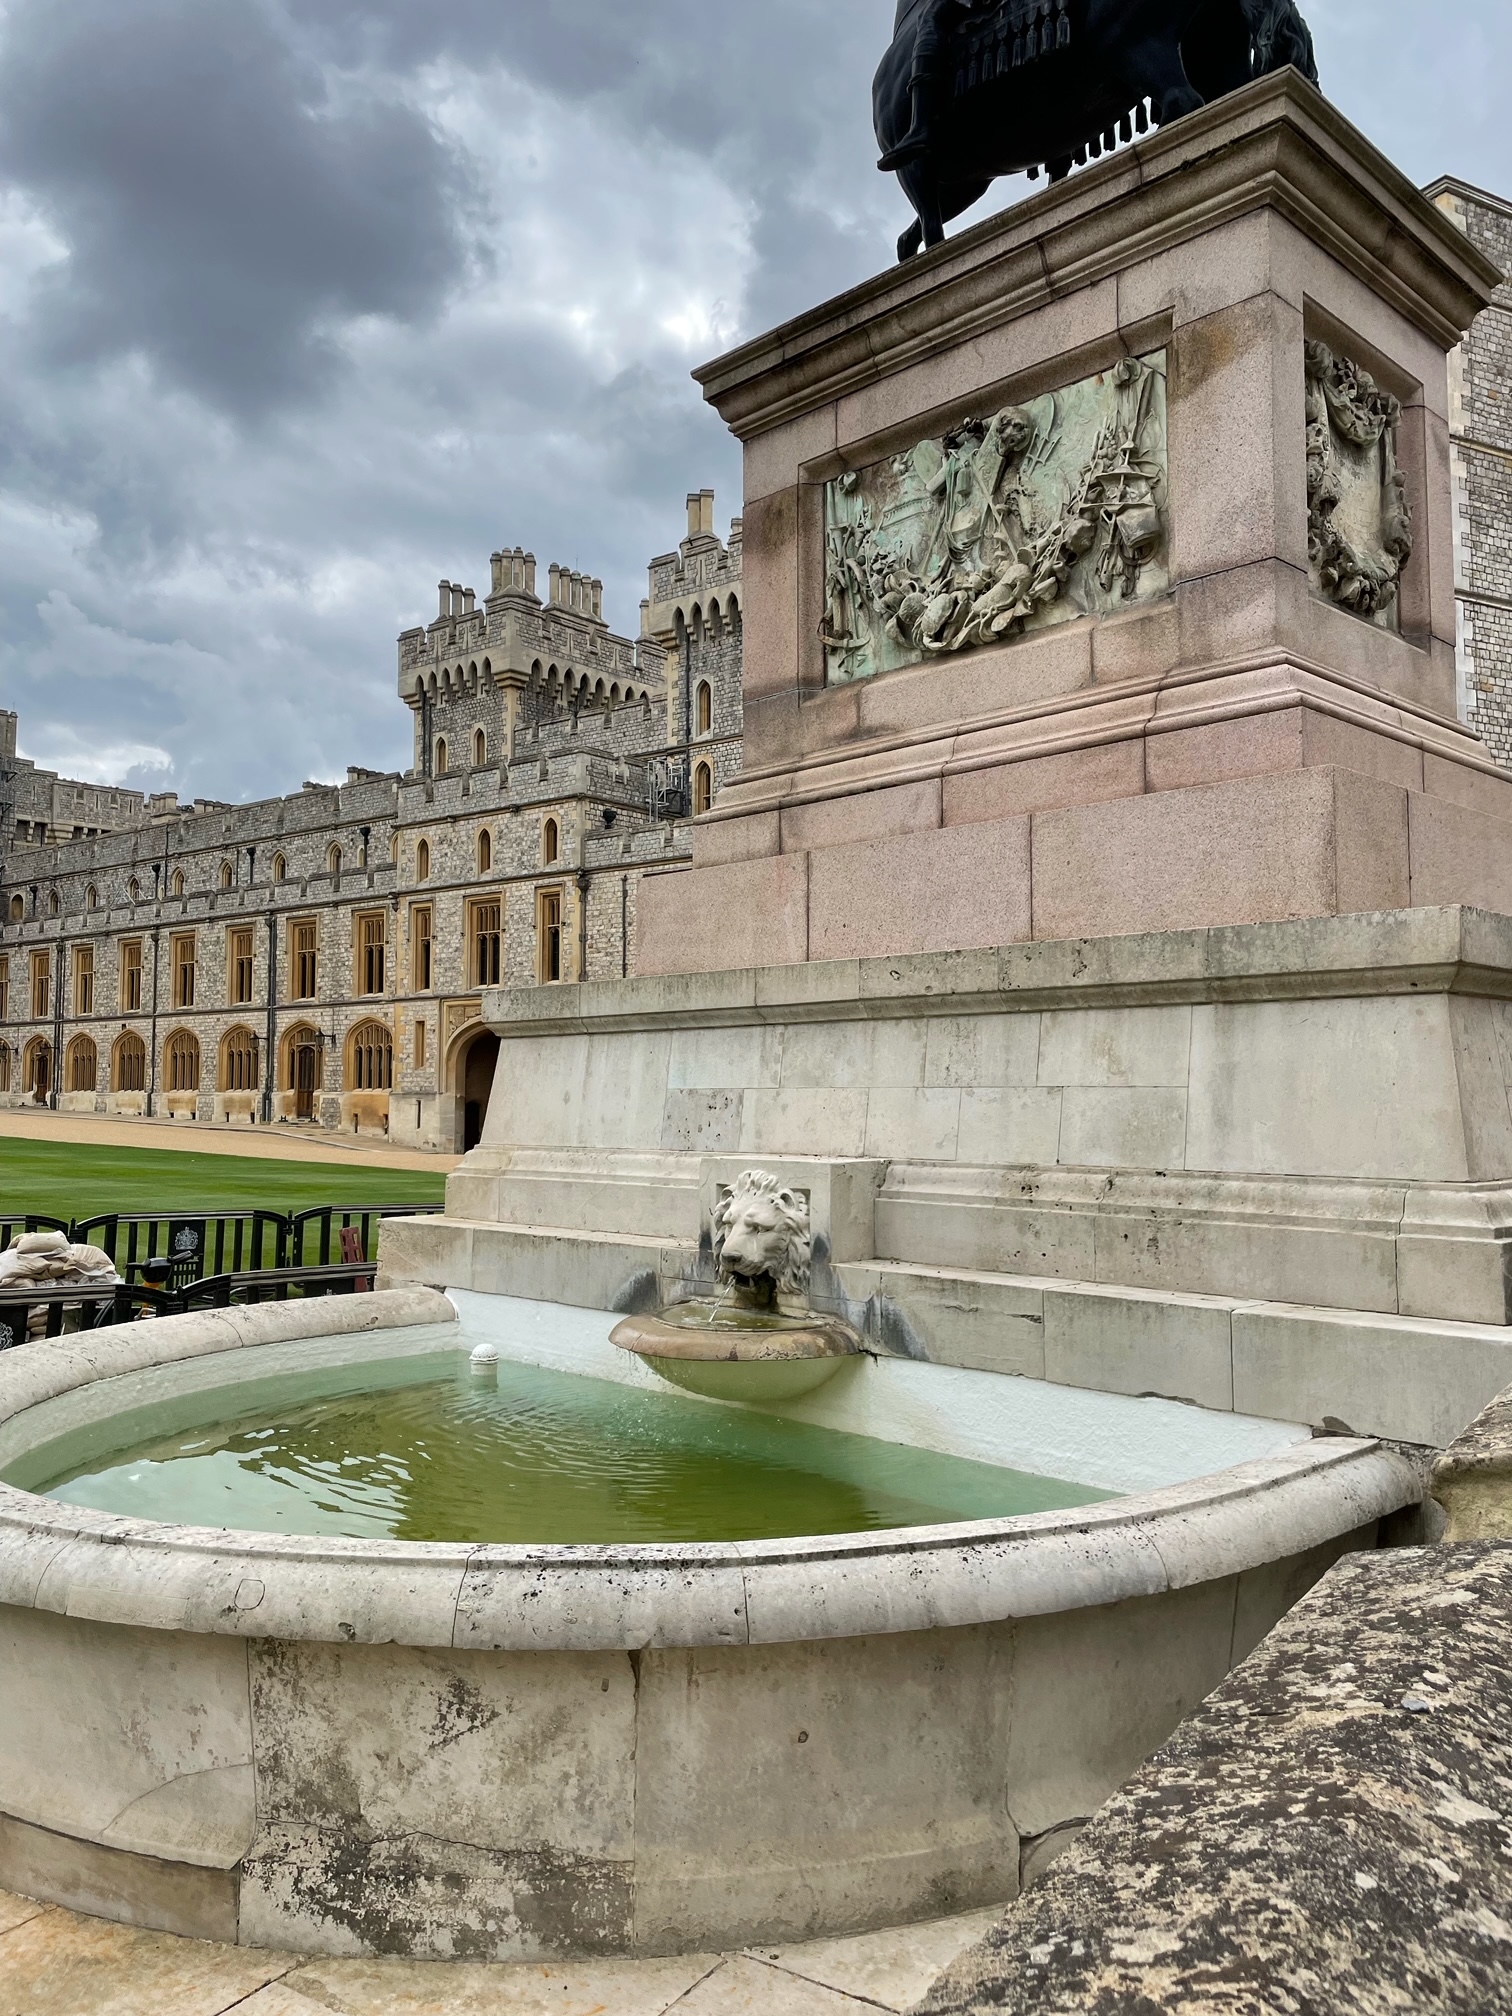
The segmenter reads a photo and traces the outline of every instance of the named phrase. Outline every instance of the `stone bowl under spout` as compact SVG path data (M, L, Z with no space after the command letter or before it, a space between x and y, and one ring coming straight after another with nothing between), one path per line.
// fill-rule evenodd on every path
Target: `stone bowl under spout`
M805 1306L812 1248L808 1200L765 1171L746 1171L722 1197L714 1215L714 1251L722 1292L669 1305L651 1315L629 1317L612 1332L611 1343L645 1359L664 1380L705 1397L743 1401L780 1401L798 1398L826 1383L847 1359L865 1354L861 1336L843 1319L814 1312Z

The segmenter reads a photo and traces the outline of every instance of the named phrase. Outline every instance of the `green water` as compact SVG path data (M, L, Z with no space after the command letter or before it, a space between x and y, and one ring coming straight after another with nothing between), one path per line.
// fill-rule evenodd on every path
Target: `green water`
M751 1412L511 1363L500 1364L496 1381L474 1375L464 1354L449 1353L268 1379L164 1402L79 1431L9 1464L5 1481L71 1504L166 1523L282 1534L485 1544L646 1544L852 1533L1004 1517L1095 1502L1108 1493Z

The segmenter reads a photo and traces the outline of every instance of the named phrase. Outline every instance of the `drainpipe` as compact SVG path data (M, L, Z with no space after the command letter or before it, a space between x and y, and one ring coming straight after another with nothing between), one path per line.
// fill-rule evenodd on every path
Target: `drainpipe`
M267 920L268 951L267 956L267 998L264 1087L262 1102L262 1121L265 1126L273 1123L276 1064L277 941L278 937L276 903L270 892L270 905Z
M579 897L578 962L578 980L582 982L587 980L588 946L588 932L587 911L591 879L586 869L580 869L575 879Z
M622 979L628 977L628 876L622 876Z
M155 909L158 913L153 927L153 972L150 1020L150 1049L146 1117L155 1117L155 1103L158 1049L157 1036L159 1009L159 977L161 926L160 912L163 889L165 882L165 866L154 863L153 870L155 882Z
M50 1110L57 1111L60 1105L60 1081L63 1053L63 1039L66 977L68 972L67 943L65 938L59 942L57 957L58 965L53 995L53 1054L49 1100Z

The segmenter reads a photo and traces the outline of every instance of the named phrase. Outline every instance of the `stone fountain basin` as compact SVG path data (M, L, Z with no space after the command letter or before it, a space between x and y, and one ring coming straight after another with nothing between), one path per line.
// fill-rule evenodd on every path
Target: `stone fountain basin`
M503 1548L281 1538L119 1519L0 1488L0 1887L163 1930L313 1953L522 1960L586 1953L661 1953L838 1934L1009 1898L1345 1548L1374 1543L1380 1521L1420 1496L1413 1466L1378 1444L986 1375L863 1360L801 1405L896 1439L985 1435L994 1404L1005 1438L1031 1423L1036 1448L1080 1446L1139 1486L1128 1496L1073 1512L881 1534L685 1547ZM173 1383L216 1387L312 1356L458 1348L454 1308L426 1290L210 1313L24 1347L0 1359L0 1463ZM608 1345L609 1316L460 1296L468 1324L544 1362L619 1363L627 1379L653 1376Z

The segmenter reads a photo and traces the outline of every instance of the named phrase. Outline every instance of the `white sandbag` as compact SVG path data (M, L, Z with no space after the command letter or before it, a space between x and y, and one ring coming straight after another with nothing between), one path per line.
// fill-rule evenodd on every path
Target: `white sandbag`
M23 1235L15 1241L13 1250L24 1255L43 1255L50 1256L67 1252L70 1243L65 1232L54 1230L47 1230Z

